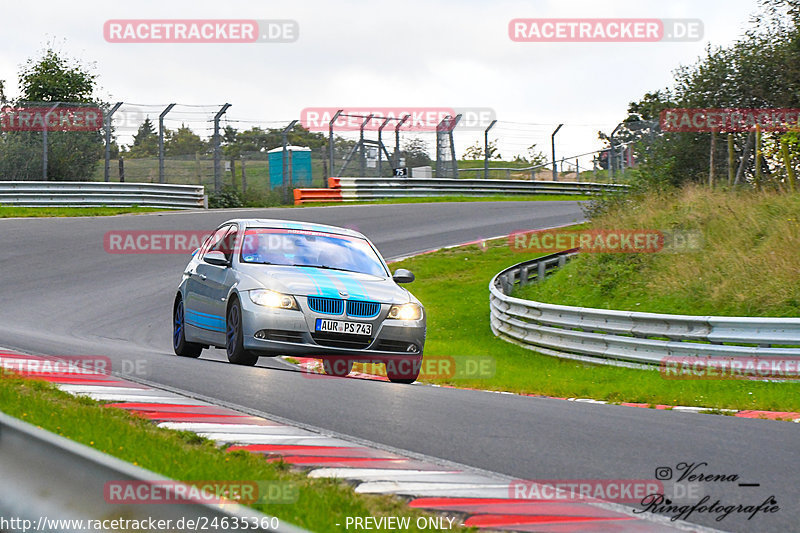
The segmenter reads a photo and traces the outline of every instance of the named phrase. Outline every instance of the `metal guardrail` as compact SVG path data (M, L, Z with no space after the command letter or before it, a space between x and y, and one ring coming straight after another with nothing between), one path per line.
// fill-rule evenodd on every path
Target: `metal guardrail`
M771 357L800 360L800 318L768 318L679 315L609 310L559 305L526 300L510 296L514 287L543 279L548 273L562 265L575 254L575 249L541 257L512 266L497 274L489 284L490 295L491 329L496 336L544 354L605 364L625 366L658 365L667 357L691 358L748 358Z
M628 185L585 182L563 182L516 180L429 178L357 178L343 177L329 179L329 187L341 189L344 201L405 197L421 197L451 195L468 196L515 195L545 194L590 195L616 191L625 191Z
M0 413L0 493L0 517L4 517L3 531L24 531L27 519L27 531L37 530L55 532L128 530L124 528L87 527L89 521L122 519L144 521L171 520L172 527L158 529L166 531L181 531L203 529L177 526L179 520L194 520L194 524L203 523L212 531L225 531L233 519L247 520L250 531L268 531L298 533L305 530L280 522L274 518L237 504L179 503L142 503L130 504L108 503L103 496L106 482L144 481L162 482L168 479L80 444ZM270 523L279 523L279 528L272 529ZM77 527L77 521L83 520L82 527ZM210 527L216 523L226 527ZM139 530L150 530L145 526Z
M191 208L204 208L204 186L186 185L106 182L65 182L43 181L0 181L0 205L26 207L89 207L94 206L123 207L134 206L186 209Z

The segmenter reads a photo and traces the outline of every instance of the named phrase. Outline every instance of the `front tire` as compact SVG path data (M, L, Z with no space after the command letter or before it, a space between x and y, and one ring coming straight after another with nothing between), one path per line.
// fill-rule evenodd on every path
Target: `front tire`
M173 345L174 353L179 356L184 357L196 358L200 356L203 346L199 344L187 342L185 336L185 317L183 301L179 297L174 305L173 320Z
M249 351L245 350L243 345L242 318L241 306L238 300L234 299L228 308L226 324L226 348L228 360L234 364L246 366L253 366L257 363L259 356Z
M386 375L390 382L401 384L410 384L416 381L420 373L422 361L422 355L396 360L386 361Z
M345 377L351 373L353 366L353 362L354 361L342 358L325 358L323 361L323 368L326 375L340 377Z

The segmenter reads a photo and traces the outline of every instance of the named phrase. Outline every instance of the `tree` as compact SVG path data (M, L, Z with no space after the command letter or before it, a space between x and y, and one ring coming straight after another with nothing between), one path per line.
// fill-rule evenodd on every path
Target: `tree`
M463 158L473 160L484 159L484 144L477 140L476 143L466 149ZM489 159L493 159L498 160L502 158L497 147L497 140L492 140L488 144Z
M188 127L184 123L176 131L168 130L165 133L164 149L167 156L193 155L199 152L205 152L208 148L208 144L204 141Z
M400 156L405 158L406 166L412 168L422 166L430 166L432 162L427 150L427 143L423 140L419 138L413 138L407 141L406 141L401 151Z
M136 133L133 137L133 142L128 153L129 157L134 158L153 157L158 155L158 137L153 124L147 116L145 121L140 125Z
M86 105L102 107L93 96L96 86L97 76L77 61L58 54L53 48L48 48L37 58L30 58L19 72L20 98L10 103L14 105L37 105L34 103L50 103L61 102L67 105ZM103 152L103 134L99 131L49 131L48 136L48 158L47 177L52 180L87 180L92 173ZM11 131L0 133L0 175L5 179L29 180L42 178L42 133L30 131ZM5 96L0 86L0 100L5 101Z
M30 58L22 68L19 75L19 82L23 100L34 102L67 102L92 103L92 96L96 86L97 75L90 72L88 68L73 60L60 56L53 49L49 48L43 52L41 57L35 60Z

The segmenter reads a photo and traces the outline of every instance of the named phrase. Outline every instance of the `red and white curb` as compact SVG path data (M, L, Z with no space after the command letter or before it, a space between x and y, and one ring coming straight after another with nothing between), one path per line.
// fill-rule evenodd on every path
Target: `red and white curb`
M683 522L672 522L661 516L634 514L630 508L595 500L550 501L514 498L510 489L512 478L446 463L387 450L301 427L250 414L110 375L92 372L71 373L47 371L55 366L39 364L41 370L24 376L44 380L71 394L108 402L105 407L123 409L152 421L162 428L190 431L214 441L229 451L242 450L264 455L267 461L282 461L308 471L308 477L343 479L355 484L355 493L395 495L407 499L410 507L434 512L468 527L506 531L530 531L559 533L589 531L596 532L714 531ZM0 351L0 366L11 369L30 363L32 359L44 363L58 358L25 355Z
M619 403L585 398L576 398L554 397L533 394L515 393L504 391L458 387L449 385L425 384L432 387L452 388L499 394L504 394L561 400L575 402L645 408L659 410L669 410L680 412L701 414L708 413L721 413L734 417L791 421L800 424L800 412L783 412L756 410L741 410L691 406L656 405L644 403L624 402ZM309 358L288 357L283 359L289 359L293 361L297 361L296 365L305 372L315 374L323 374L324 372L321 360ZM385 376L354 371L347 377L380 381L389 381Z

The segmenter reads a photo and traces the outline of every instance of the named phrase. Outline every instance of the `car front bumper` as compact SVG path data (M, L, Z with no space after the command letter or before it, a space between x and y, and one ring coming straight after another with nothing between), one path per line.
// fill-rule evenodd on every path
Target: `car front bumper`
M301 310L274 309L254 304L245 293L241 297L244 349L271 355L302 355L319 357L330 356L344 356L355 361L376 362L422 356L426 333L426 322L425 315L419 320L405 321L385 318L390 305L382 303L380 313L374 318L355 318L342 315L334 316L317 313L309 310L303 297L296 298ZM326 335L316 332L314 326L317 318L370 323L373 331L371 337L336 335ZM411 345L416 351L410 350Z

